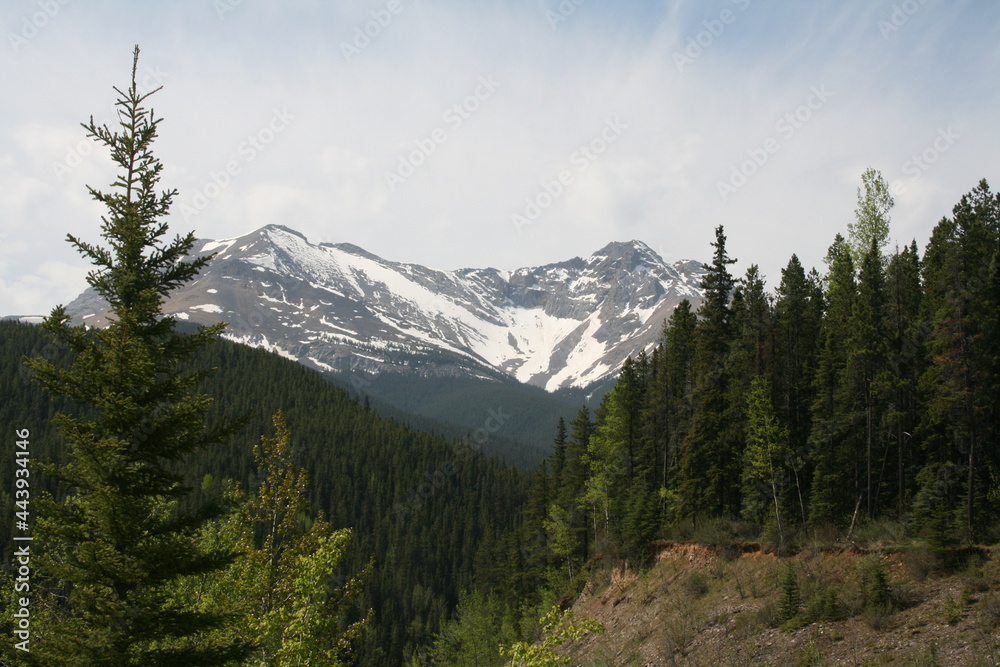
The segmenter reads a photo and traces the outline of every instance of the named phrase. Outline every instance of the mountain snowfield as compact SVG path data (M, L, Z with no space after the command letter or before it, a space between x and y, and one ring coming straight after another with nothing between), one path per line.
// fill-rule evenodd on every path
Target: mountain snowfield
M197 279L172 294L163 311L195 323L228 322L227 338L272 351L323 371L376 373L391 372L492 377L503 374L550 391L566 388L586 388L615 375L627 357L654 346L664 322L681 299L700 302L701 262L683 261L670 265L642 242L612 243L590 256L535 268L506 271L489 268L440 271L418 265L387 261L349 244L311 244L301 233L273 224L235 239L198 241L197 254L217 253ZM105 308L89 290L67 307L77 321L101 327Z

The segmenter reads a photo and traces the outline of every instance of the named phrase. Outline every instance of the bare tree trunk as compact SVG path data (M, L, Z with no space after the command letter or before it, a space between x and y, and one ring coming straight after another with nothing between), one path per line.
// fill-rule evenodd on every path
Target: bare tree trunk
M867 513L870 519L873 514L872 491L872 419L871 392L870 384L866 390L866 461Z
M970 433L967 485L967 517L970 543L975 540L974 511L974 487L975 477L974 473L975 455L975 437L974 433Z
M898 464L897 468L898 500L897 504L899 517L902 518L904 511L905 480L904 473L904 449L903 436L906 432L902 430L901 422L898 426L897 438L898 448Z
M772 475L772 493L774 501L776 518L779 534L779 539L782 546L784 545L783 531L780 516L778 496L773 474Z
M793 467L793 472L795 476L796 486L799 501L800 505L801 516L803 525L805 525L807 520L805 511L803 498L801 490L800 482L798 474L798 469Z
M857 501L856 506L852 519L851 525L847 536L846 541L850 542L855 528L857 516L864 496L863 494L859 496Z

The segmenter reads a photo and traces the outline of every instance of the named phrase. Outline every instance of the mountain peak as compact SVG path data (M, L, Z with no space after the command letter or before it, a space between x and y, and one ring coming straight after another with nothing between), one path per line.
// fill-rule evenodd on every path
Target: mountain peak
M308 243L308 239L305 235L298 231L283 225L277 224L268 224L253 233L260 234L275 232L281 232L295 236Z
M649 268L664 269L668 268L661 257L645 243L636 240L625 242L612 242L593 254L587 261L588 266L603 267L615 266L623 270L632 271L644 267Z

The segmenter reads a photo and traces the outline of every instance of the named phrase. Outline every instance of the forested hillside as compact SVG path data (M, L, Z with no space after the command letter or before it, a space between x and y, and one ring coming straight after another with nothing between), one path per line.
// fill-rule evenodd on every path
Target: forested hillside
M861 529L884 526L887 533L941 550L1000 540L1000 374L1000 199L983 180L938 223L922 254L916 243L888 249L891 194L878 172L867 170L858 191L856 218L828 249L825 271L808 270L792 255L771 294L755 264L740 279L730 273L732 259L722 227L716 229L713 260L703 282L705 301L696 313L683 302L669 318L655 351L631 358L597 410L582 409L570 424L559 423L552 456L537 470L519 528L481 553L476 592L481 606L496 610L491 616L466 611L437 643L434 664L463 664L473 645L492 657L485 664L501 664L495 641L483 641L482 627L512 627L525 609L535 619L564 594L573 595L587 580L589 563L624 561L639 569L648 563L650 543L657 539L758 541L780 554L811 540L849 545Z
M235 479L246 488L254 488L258 475L251 451L262 435L272 434L271 416L281 409L290 429L296 462L307 470L311 480L309 516L323 514L334 527L353 527L355 537L340 577L356 573L374 556L375 567L365 584L362 606L375 609L374 624L359 652L358 664L380 665L399 664L405 654L428 640L453 610L460 590L470 584L474 553L485 535L508 529L522 501L526 478L523 472L484 457L467 444L418 432L377 416L315 372L272 354L219 340L193 361L195 366L219 369L205 380L202 391L215 398L211 424L227 418L249 418L239 433L224 447L192 457L184 471L195 491L190 501L196 503L218 494L222 479ZM0 376L11 397L0 405L0 422L14 428L29 428L32 433L32 457L39 461L60 459L65 447L51 425L54 412L72 407L64 401L52 401L31 380L21 362L22 356L61 356L36 326L0 321ZM5 563L11 563L10 524L0 526ZM13 515L12 498L8 488L0 491L0 511ZM12 456L0 461L0 477L12 479ZM42 491L44 477L39 477L35 488Z
M501 405L506 416L503 429L493 434L484 447L484 452L519 466L534 468L551 453L551 426L561 415L572 416L580 403L565 398L566 392L553 393L506 378L499 379L424 377L386 372L373 377L357 375L330 375L336 381L340 381L361 397L370 398L373 408L383 404L396 409L384 411L425 431L430 427L439 433L456 434L460 437L481 427L484 413ZM417 416L426 417L426 423Z

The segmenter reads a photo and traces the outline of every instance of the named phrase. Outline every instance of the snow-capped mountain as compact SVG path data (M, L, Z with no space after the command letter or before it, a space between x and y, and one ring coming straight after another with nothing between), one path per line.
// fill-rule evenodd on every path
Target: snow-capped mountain
M268 349L320 370L380 373L388 371L451 375L495 376L503 374L552 391L562 388L584 388L613 376L627 357L654 345L663 323L680 300L700 301L701 263L686 260L670 266L642 242L612 243L587 258L513 271L492 269L434 270L422 266L384 260L350 244L312 244L295 230L272 225L235 239L197 242L198 254L218 253L198 278L173 294L163 310L183 320L205 323L228 321L227 338ZM77 321L100 327L104 323L102 303L88 290L67 307Z

